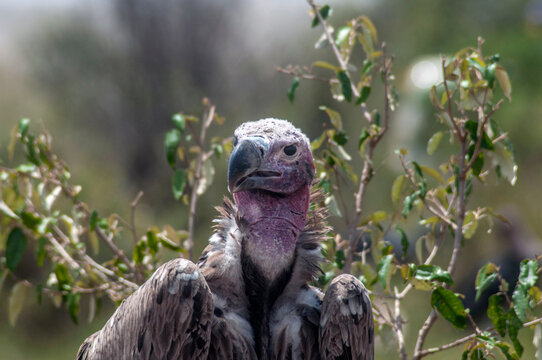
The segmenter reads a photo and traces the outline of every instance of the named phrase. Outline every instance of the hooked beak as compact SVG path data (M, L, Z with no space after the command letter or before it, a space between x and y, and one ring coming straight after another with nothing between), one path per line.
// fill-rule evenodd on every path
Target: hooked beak
M265 181L271 178L276 178L281 176L280 172L264 169L262 165L267 155L269 148L269 143L267 139L257 136L252 136L244 139L235 147L231 155L228 166L228 188L231 193L234 193L246 190L261 188L265 185Z

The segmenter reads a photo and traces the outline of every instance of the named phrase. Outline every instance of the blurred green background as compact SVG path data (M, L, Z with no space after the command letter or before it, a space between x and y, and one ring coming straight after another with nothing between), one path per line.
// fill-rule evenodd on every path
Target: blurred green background
M9 164L6 150L11 130L22 116L31 118L34 129L43 125L54 136L54 150L68 162L75 182L83 186L82 199L103 214L114 212L129 215L129 204L140 189L145 193L137 212L138 226L173 224L177 228L187 227L186 208L172 199L170 182L171 172L166 162L162 136L171 126L171 114L181 111L199 115L202 110L201 99L207 95L226 119L225 125L212 127L210 136L227 136L242 122L267 117L287 118L315 138L327 116L317 107L324 104L341 111L346 128L354 135L361 129L361 116L332 101L326 84L302 82L292 105L285 95L292 78L276 72L276 67L291 64L309 65L316 60L333 61L329 49L313 49L322 29L310 27L309 7L304 1L276 0L185 1L110 0L89 1L65 0L1 0L0 9L0 159ZM479 35L485 39L484 54L499 53L513 83L512 103L505 102L496 117L502 128L508 131L516 150L520 176L515 187L491 177L486 185L477 183L472 203L486 203L513 219L513 230L488 232L486 226L465 244L463 255L472 268L462 268L458 276L465 279L463 290L473 287L474 274L485 261L532 255L541 250L542 146L542 0L410 0L329 1L334 12L329 21L337 27L353 16L368 14L395 57L394 69L401 104L392 117L392 129L379 153L379 178L369 186L367 210L391 207L389 187L401 170L393 149L404 146L421 163L438 164L439 156L429 157L425 151L427 139L438 128L428 97L428 84L436 81L440 54L452 54L467 46L475 46ZM114 307L104 302L100 317L89 324L85 321L86 305L82 303L81 324L73 325L66 310L54 308L47 300L42 306L29 302L14 329L7 324L6 303L9 283L0 296L0 359L72 359L83 339L102 326ZM200 252L211 232L211 221L226 189L225 173L226 159L216 163L215 185L199 201L196 253ZM407 305L407 345L411 352L417 331L429 308L427 293L421 293ZM446 325L430 333L427 346L435 346L464 334ZM396 343L378 341L376 359L396 359ZM436 355L443 359L455 359L462 347ZM524 338L526 360L535 352L529 338ZM380 104L374 91L374 105Z

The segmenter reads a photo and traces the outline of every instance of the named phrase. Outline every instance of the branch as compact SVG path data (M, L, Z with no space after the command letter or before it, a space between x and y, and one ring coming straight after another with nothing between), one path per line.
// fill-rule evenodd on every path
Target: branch
M478 136L473 154L466 167L467 170L473 166L474 162L478 156L480 151L482 138L487 124L494 112L498 110L500 106L503 102L503 99L500 99L492 108L488 114L484 115L483 110L483 106L481 106L479 110L480 112L481 122L479 122L478 134L476 135Z
M467 336L459 339L453 342L437 347L430 348L422 351L419 353L417 358L419 359L431 354L452 348L460 345L466 342L475 338L476 338L477 334L473 332L473 334Z
M201 179L201 171L203 163L205 160L204 144L205 142L206 132L210 125L214 117L215 111L215 106L213 105L209 107L207 115L202 125L200 135L197 141L200 147L200 150L198 155L196 172L192 189L191 196L189 214L189 236L185 243L187 248L188 248L190 261L193 259L194 232L196 212L197 196L197 191L199 183Z
M323 29L327 39L332 48L334 54L341 68L349 78L351 78L347 68L347 62L343 59L330 31L329 26L325 20L322 16L317 6L313 0L306 0L312 8L316 16L318 17L319 21L322 25ZM351 85L352 91L356 97L360 96L359 92L355 85L354 85L352 81Z
M454 118L452 107L452 95L449 90L446 79L445 64L445 58L443 57L441 61L442 62L442 66L443 82L447 99L447 111L450 118L450 120L453 125L454 132L455 132L457 137L462 141L464 140L465 134L462 133L455 121Z
M397 288L395 286L394 290L396 298L395 301L395 307L394 324L394 328L396 332L398 341L399 352L402 360L407 360L407 355L405 342L403 332L403 327L402 329L403 322L400 311L400 299Z
M121 249L119 249L113 241L113 236L112 232L108 237L99 226L95 226L95 232L100 239L104 242L122 262L126 264L130 271L135 275L137 280L140 281L140 274L130 260L129 260Z

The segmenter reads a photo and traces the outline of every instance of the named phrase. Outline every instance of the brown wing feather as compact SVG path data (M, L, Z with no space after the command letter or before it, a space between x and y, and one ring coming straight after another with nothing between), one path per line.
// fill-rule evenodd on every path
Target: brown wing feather
M213 319L210 348L208 359L216 360L221 359L227 360L234 359L244 359L248 360L257 359L252 343L238 332L232 331L227 321L223 316L223 314L215 314L215 318Z
M320 321L319 337L320 343L320 355L323 360L340 358L351 359L370 360L374 359L374 346L373 337L374 325L371 304L365 288L361 282L352 275L344 274L335 278L331 283L324 297Z
M207 359L213 313L213 300L208 286L195 265L186 259L175 259L163 265L133 294L125 300L101 330L88 338L79 349L78 359Z

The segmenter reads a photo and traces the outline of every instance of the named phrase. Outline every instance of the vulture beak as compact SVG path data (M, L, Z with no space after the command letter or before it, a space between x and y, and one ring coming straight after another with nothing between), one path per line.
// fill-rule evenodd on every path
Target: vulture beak
M266 179L280 177L281 173L274 171L266 170L262 168L263 163L267 156L269 149L269 141L263 137L257 136L253 136L242 139L234 149L231 155L228 166L228 188L231 193L235 193L241 191L259 188L263 185Z

